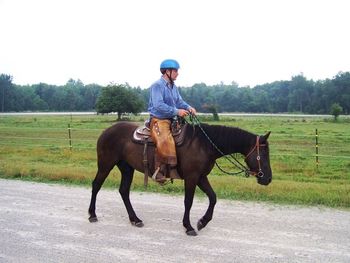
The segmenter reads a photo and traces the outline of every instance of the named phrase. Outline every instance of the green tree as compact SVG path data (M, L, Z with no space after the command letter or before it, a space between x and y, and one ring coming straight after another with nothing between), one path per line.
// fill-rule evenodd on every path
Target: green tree
M35 88L31 86L20 86L14 85L15 94L14 98L12 98L14 101L13 105L16 106L11 110L20 111L44 111L48 109L48 106L46 102L40 98L40 96L35 93Z
M312 92L313 81L309 81L302 75L304 74L299 74L301 75L294 76L290 82L289 87L289 98L288 111L291 112L310 112L307 108L307 106L310 102L310 95Z
M203 105L203 109L205 109L211 113L213 114L213 120L215 121L219 121L218 109L217 105L211 104L209 105L205 104L207 105Z
M344 113L346 114L350 114L350 72L340 72L333 78L332 83L334 84L335 88L335 98L333 98L333 101L337 101L342 107Z
M116 112L118 116L117 120L121 120L121 115L124 113L132 113L136 114L140 112L144 108L144 104L141 98L129 87L125 85L109 85L109 86L102 88L100 96L97 98L96 107L96 111L99 113L105 113Z
M100 92L101 88L102 87L96 84L88 84L90 85L86 85L82 90L81 95L83 99L84 102L82 110L91 110L95 108L96 101Z
M5 107L7 101L6 99L10 90L13 86L12 81L12 76L4 74L1 74L0 77L0 99L0 106L1 112L12 110L10 109Z
M56 98L54 95L58 87L53 85L49 85L44 83L38 83L40 84L35 84L31 86L34 88L36 94L45 102L47 106L47 110L51 111L58 110L58 109L53 106L58 102L56 102Z
M331 106L331 111L330 113L334 116L334 120L336 121L338 117L343 110L343 108L337 103L333 103Z

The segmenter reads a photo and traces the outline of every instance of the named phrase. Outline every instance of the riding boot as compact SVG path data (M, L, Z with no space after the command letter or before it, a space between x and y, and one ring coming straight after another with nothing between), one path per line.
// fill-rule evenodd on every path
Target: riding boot
M155 171L153 175L152 174L152 179L157 182L161 184L165 183L167 180L166 176L161 171L160 167L158 167Z
M166 166L159 161L159 158L157 153L156 152L155 159L155 171L153 175L152 174L152 179L161 184L165 183L167 181L166 174Z
M169 176L172 179L182 179L179 175L177 169L177 167L175 166L168 166Z

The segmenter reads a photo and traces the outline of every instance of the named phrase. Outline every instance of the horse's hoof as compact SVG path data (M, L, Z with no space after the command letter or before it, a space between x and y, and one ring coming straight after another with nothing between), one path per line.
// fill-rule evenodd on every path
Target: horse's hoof
M98 220L96 216L92 217L89 217L89 222L92 223L99 221Z
M144 226L143 222L141 221L137 222L131 222L132 225L140 228Z
M195 230L188 230L190 231L186 231L186 234L189 236L197 236L197 234Z
M205 227L205 226L202 222L202 220L199 220L197 224L197 227L198 231L199 231Z

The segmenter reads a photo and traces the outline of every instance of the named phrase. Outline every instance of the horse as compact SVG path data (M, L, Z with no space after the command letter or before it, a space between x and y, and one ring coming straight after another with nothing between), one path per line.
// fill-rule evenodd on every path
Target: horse
M236 127L231 127L219 125L212 125L201 123L185 129L184 143L176 147L178 162L177 170L180 176L184 181L185 192L184 197L184 203L185 209L182 222L188 236L196 236L197 232L192 226L190 220L190 212L193 202L196 186L200 188L207 196L209 200L209 205L204 215L197 223L198 231L202 229L212 220L214 209L217 199L216 194L209 182L208 177L217 159L225 155L239 153L245 156L245 162L249 169L249 173L256 176L258 183L266 186L272 181L272 171L270 165L268 139L270 132L260 136ZM97 140L97 171L96 176L92 183L92 194L89 209L89 222L97 222L96 209L96 197L102 185L114 166L118 167L121 173L121 180L119 188L119 192L126 208L131 224L137 227L144 227L143 222L135 213L129 197L131 184L133 180L134 171L144 172L143 157L144 146L132 141L133 132L139 127L136 123L128 122L118 122L104 131ZM148 160L150 164L154 164L154 146L148 146ZM149 167L154 170L154 165Z

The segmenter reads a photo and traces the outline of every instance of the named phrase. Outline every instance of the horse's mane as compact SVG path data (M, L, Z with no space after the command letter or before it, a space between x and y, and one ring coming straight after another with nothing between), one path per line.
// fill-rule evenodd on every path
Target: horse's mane
M253 140L257 136L252 133L237 127L232 127L220 125L211 125L203 123L199 125L195 125L195 136L204 144L209 142L207 135L222 151L229 152L235 148L237 149L238 145L242 144L242 142L249 142ZM207 136L204 134L200 127L204 130Z
M211 125L204 123L200 125L210 138L216 138L219 140L228 141L226 140L233 137L231 136L235 136L235 140L245 140L250 139L252 135L256 136L252 133L237 127L232 127L221 125ZM204 134L202 133L201 133L199 128L197 124L196 126L197 134Z

